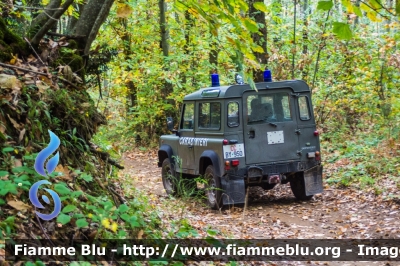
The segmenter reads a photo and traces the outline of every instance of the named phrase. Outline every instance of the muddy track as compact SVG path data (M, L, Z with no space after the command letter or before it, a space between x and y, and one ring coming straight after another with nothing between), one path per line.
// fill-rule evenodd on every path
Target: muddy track
M361 239L400 238L400 206L397 202L385 199L382 195L376 196L371 192L352 189L339 189L326 185L323 193L315 196L310 202L300 202L295 199L288 185L279 185L272 190L265 191L259 187L251 188L249 192L249 203L245 206L235 206L222 211L214 211L207 208L201 200L191 199L172 199L167 196L162 186L160 170L157 166L157 159L155 151L140 153L136 152L124 154L125 171L120 174L134 186L149 195L152 200L162 209L162 215L168 219L177 219L184 217L188 219L193 227L205 234L205 230L210 227L217 230L224 236L239 239L249 238L262 239ZM396 262L317 262L315 265L400 265ZM289 262L285 264L278 262L274 265L314 265L315 262Z

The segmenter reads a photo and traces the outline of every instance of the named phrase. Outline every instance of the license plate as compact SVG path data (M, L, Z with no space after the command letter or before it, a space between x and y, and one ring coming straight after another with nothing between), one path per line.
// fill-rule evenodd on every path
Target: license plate
M245 157L244 144L235 144L233 145L227 145L223 146L224 159L236 158Z

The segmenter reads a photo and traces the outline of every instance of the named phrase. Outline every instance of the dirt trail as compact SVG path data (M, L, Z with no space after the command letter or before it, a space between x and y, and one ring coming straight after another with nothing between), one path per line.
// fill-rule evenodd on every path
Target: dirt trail
M160 170L157 166L157 157L155 151L127 153L124 157L125 169L122 174L125 180L130 180L133 186L147 193L156 205L164 204L163 216L169 219L187 218L192 226L206 235L205 230L210 227L217 230L223 235L238 239L252 238L259 239L337 239L359 239L400 238L400 217L399 204L393 201L386 201L380 196L376 196L371 192L360 191L352 189L336 189L325 185L324 193L317 195L309 202L296 202L289 185L280 185L269 191L265 191L260 188L251 188L249 195L249 203L246 207L242 206L234 207L221 212L211 210L198 200L180 200L168 198L162 186ZM315 265L400 265L396 262L320 262ZM292 262L288 264L278 262L274 265L314 265L309 262Z

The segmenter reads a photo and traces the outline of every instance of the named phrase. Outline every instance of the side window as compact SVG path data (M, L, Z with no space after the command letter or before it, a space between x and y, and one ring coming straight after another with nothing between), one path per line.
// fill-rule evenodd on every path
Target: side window
M309 106L308 102L308 98L305 96L301 96L298 98L299 112L301 121L302 120L308 120L311 118Z
M193 129L194 125L194 103L184 104L184 109L182 119L183 117L181 124L181 129Z
M229 102L228 105L228 113L227 111L228 118L227 116L228 126L231 127L235 127L239 126L239 104L236 102Z
M221 104L216 102L212 102L214 103L199 103L199 114L198 118L199 124L199 128L206 129L216 129L216 130L220 129L221 119Z

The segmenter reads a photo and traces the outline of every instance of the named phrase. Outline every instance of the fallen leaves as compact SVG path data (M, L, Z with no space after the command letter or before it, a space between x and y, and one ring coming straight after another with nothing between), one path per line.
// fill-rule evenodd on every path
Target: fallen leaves
M31 208L31 206L21 201L14 200L12 201L8 201L7 204L13 208L17 210L22 212L26 212L27 210Z
M0 74L0 88L7 89L20 89L21 85L18 80L14 75Z

